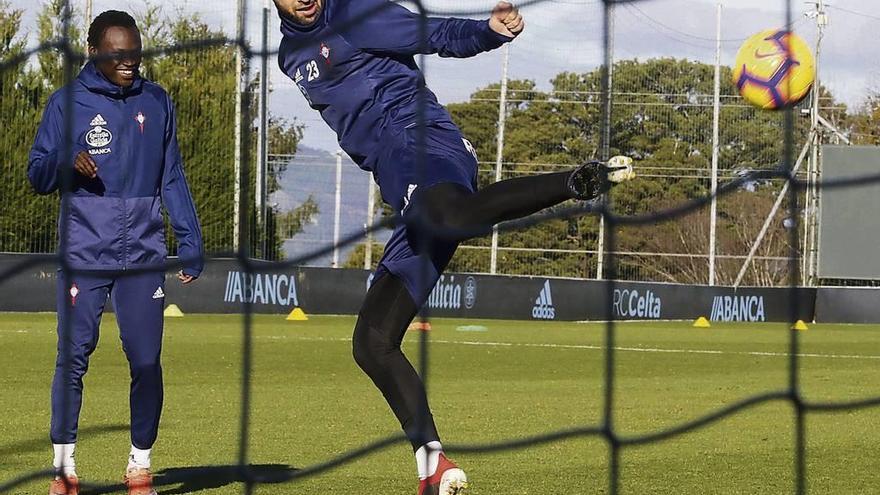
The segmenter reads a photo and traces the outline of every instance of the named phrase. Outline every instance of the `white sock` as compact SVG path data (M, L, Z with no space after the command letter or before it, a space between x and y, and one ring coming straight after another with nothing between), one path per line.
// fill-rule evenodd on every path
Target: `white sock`
M57 474L59 472L66 476L75 475L75 460L74 456L76 444L72 443L70 444L53 444L54 455L53 466Z
M439 462L439 456L442 452L442 444L438 441L432 441L422 446L415 452L418 474L420 480L425 479L436 473Z
M140 468L150 469L151 465L151 449L142 450L137 448L132 445L129 457L127 469Z

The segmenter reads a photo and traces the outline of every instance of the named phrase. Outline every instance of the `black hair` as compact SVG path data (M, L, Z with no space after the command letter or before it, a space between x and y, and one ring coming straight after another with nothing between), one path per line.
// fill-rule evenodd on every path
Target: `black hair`
M91 24L89 28L87 42L90 47L98 47L107 29L114 27L120 27L132 29L138 29L135 19L131 15L126 12L113 10L108 10L98 15Z

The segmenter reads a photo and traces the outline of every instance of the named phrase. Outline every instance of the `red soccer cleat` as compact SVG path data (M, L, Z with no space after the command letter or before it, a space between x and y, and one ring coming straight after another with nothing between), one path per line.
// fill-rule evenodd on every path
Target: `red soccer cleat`
M74 475L69 475L63 477L54 479L50 484L49 495L78 495L79 491L79 483L78 478Z
M149 469L141 468L133 468L126 471L124 478L124 483L128 489L128 495L157 495L157 494L152 485L152 475Z
M444 454L440 452L438 467L434 475L420 481L418 495L464 495L464 491L468 485L467 478L464 472L455 464L446 458Z

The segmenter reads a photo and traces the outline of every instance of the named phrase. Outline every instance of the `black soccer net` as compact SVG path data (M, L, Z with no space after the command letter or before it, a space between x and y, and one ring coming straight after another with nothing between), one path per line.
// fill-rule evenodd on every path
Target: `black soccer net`
M159 10L148 5L139 18L146 45L143 68L173 92L189 91L200 96L180 104L180 136L188 170L201 170L191 181L203 224L208 259L234 258L247 275L266 268L293 268L346 246L363 245L364 232L343 235L284 260L280 251L285 232L298 232L310 217L308 209L281 213L266 205L280 170L265 175L258 170L269 147L274 146L276 162L296 152L301 122L267 116L259 81L269 66L276 66L277 48L256 41L249 29L276 29L275 10L259 9L256 2L239 2L237 33L233 38L185 16L172 31L156 21ZM771 117L781 139L759 150L750 169L733 172L714 194L706 194L707 177L685 167L666 175L658 164L643 180L662 184L660 188L690 180L701 186L700 194L676 196L675 201L657 200L654 211L642 212L616 206L614 193L595 203L567 205L497 227L501 237L552 222L555 229L536 242L550 242L549 237L565 237L565 229L594 228L593 242L584 252L591 267L601 244L601 278L606 280L603 399L601 421L524 437L511 431L509 440L486 444L446 444L444 449L453 453L495 453L590 437L603 440L608 446L607 492L620 492L622 456L631 449L676 438L769 402L783 402L792 405L794 493L807 493L807 419L810 414L856 410L880 405L880 397L844 402L813 402L804 398L800 381L800 332L788 331L787 382L784 387L750 396L676 426L639 435L622 434L616 423L617 315L611 308L619 278L650 277L650 271L637 262L648 255L633 251L619 233L642 227L676 224L719 200L759 183L787 184L788 223L773 240L776 251L761 252L755 262L775 269L767 278L771 283L783 274L792 290L788 305L792 324L802 313L797 289L802 283L802 212L805 188L816 185L795 170L799 139L798 110L789 108ZM615 98L644 110L635 117L660 123L649 132L685 134L688 128L704 126L709 115L700 94L666 95L654 102L640 92L614 92L613 19L617 8L636 17L646 16L636 1L595 1L527 0L517 4L525 13L554 19L553 10L561 4L576 4L602 12L598 31L581 33L583 38L562 40L574 51L598 53L599 68L589 75L565 74L583 83L557 86L543 102L533 96L539 91L519 81L509 90L514 112L529 105L582 104L583 135L551 136L560 142L546 143L536 136L535 143L551 150L532 158L569 166L588 158L604 159L629 152L617 136L635 132L615 123ZM14 124L36 120L49 93L71 81L85 61L82 30L74 25L73 2L55 0L38 21L44 41L31 49L12 30L0 31L0 122L19 145L7 155L16 177L0 187L4 198L24 198L22 215L6 223L0 236L5 251L39 253L52 251L56 239L54 217L58 197L32 199L23 173L34 128ZM247 494L260 484L291 483L325 473L390 446L407 442L402 434L374 440L357 449L299 469L257 470L249 462L254 365L261 359L254 349L252 303L241 305L243 358L240 364L241 388L240 404L237 458L226 465L193 465L168 468L155 480L159 493L188 493L241 481ZM428 33L428 17L486 17L491 5L452 11L433 1L429 6L417 1L406 4L422 16L423 33ZM556 249L552 275L578 277L597 276L595 267L581 271L582 261L563 248ZM488 268L487 242L476 240L453 263L460 270ZM0 482L0 493L17 493L37 479L49 479L53 472L34 465L34 470ZM26 257L0 274L0 284L44 261L46 257ZM187 129L205 120L226 123L238 120L237 134ZM420 333L420 372L429 384L430 333ZM706 39L688 35L675 26L654 25L682 43L705 45ZM15 5L0 3L0 26L21 26ZM663 103L671 108L693 107L694 114L657 117L646 110ZM368 232L378 232L403 220L395 215L377 215ZM0 447L0 456L16 456L16 449L43 443L43 437ZM821 184L818 190L880 181L878 176ZM530 261L522 252L511 249L511 259L523 256L510 273L527 274ZM783 0L785 17L776 23L790 26L798 23L791 0ZM90 485L81 493L110 493L121 485ZM75 180L69 168L61 176L61 190L71 190ZM72 152L71 120L64 121L66 154ZM702 274L687 280L684 268L674 275L676 281L707 283ZM500 88L492 85L475 98L494 92L487 109L493 109ZM489 167L481 170L481 184L498 179ZM265 135L255 132L255 120L272 124ZM424 114L420 114L417 142L424 143ZM64 109L74 108L73 92L64 93ZM490 143L474 143L481 153L497 151ZM420 55L416 61L430 74L432 63ZM15 401L15 389L7 389L3 401ZM740 265L741 255L718 262ZM429 158L421 154L418 167L429 167ZM759 118L750 113L736 118L745 122ZM68 211L68 196L62 196L61 212ZM173 260L162 269L175 271L179 266ZM655 272L669 274L675 269L665 265ZM427 93L421 91L419 108L423 111ZM734 270L719 282L733 283ZM4 201L9 209L18 209L17 201ZM528 168L529 175L553 169ZM425 309L419 317L428 322L431 313ZM115 273L120 277L130 276L138 270ZM64 213L59 229L69 228ZM333 29L343 33L349 26L342 24ZM37 73L38 63L50 70ZM695 163L696 152L684 158ZM366 254L368 265L377 258ZM64 266L63 256L52 258Z

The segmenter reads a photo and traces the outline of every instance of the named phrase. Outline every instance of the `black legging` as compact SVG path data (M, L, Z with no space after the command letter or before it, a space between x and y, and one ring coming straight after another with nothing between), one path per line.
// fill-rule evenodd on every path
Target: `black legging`
M469 192L464 186L451 183L441 183L414 193L411 216L426 221L429 232L412 229L412 236L424 236L427 232L446 241L459 242L471 237L488 233L495 224L524 217L572 198L567 182L570 172L565 172L515 178L495 183L474 193Z
M374 281L366 296L358 317L353 336L353 354L356 362L380 390L398 419L414 450L431 441L440 441L430 410L422 381L400 349L405 332L424 301L416 303L400 279L392 275L385 275ZM517 178L498 182L472 194L460 185L448 183L438 184L418 193L413 199L413 206L421 211L434 227L451 231L458 230L472 232L487 229L497 223L526 216L571 198L567 183L569 172Z

